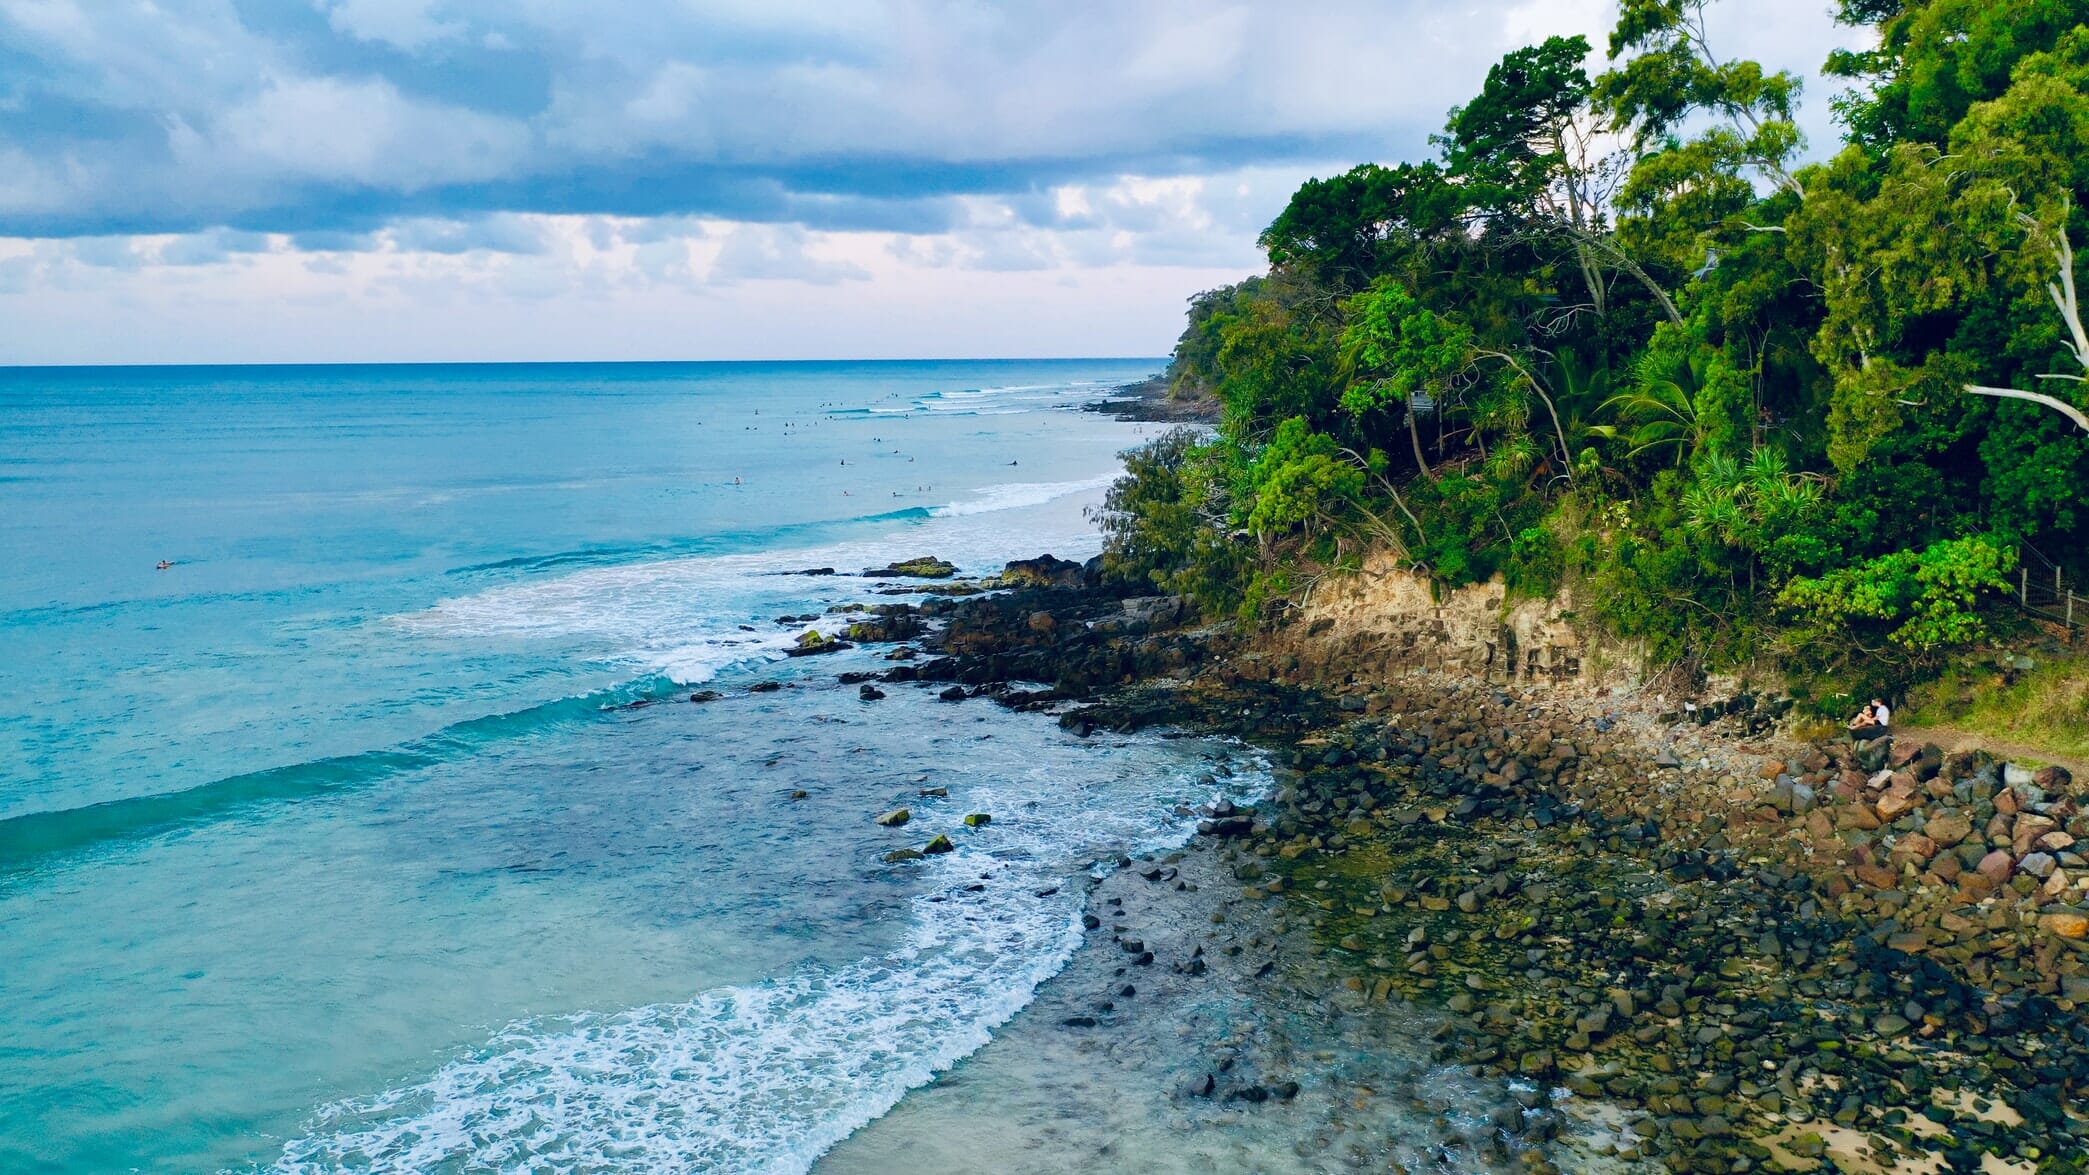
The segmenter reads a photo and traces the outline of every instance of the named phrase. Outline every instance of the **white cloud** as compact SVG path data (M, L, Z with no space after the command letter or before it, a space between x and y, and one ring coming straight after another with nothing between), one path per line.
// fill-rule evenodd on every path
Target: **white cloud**
M247 174L268 183L338 182L408 193L449 183L488 179L503 175L520 159L529 137L526 129L514 123L454 107L442 107L407 99L388 81L278 78L247 100L224 112L202 158L190 162Z
M331 4L323 1L320 6L326 13L331 26L360 40L384 43L408 51L418 50L436 41L459 36L466 30L462 22L438 19L433 13L431 0L335 0Z
M203 0L136 5L0 0L0 39L38 67L0 87L0 233L0 326L0 358L263 358L270 348L392 347L347 358L558 356L747 354L793 354L793 325L817 307L835 354L951 354L1022 329L1034 339L1002 353L1162 351L1175 337L1182 297L1260 266L1254 240L1303 178L1428 152L1426 137L1503 51L1554 32L1607 36L1609 0L1480 0L1457 8L1409 0L966 4L951 0L684 0L671 6L552 0L308 0L300 21L242 19L265 10ZM1810 75L1829 47L1857 36L1832 27L1820 0L1731 1L1713 10L1716 46ZM1814 84L1804 119L1817 144L1831 140L1824 85ZM166 318L142 329L126 298ZM1159 302L1134 310L1134 290Z
M795 226L747 224L738 227L725 237L706 275L712 284L728 284L744 281L788 281L821 285L868 280L872 274L852 261L821 256L804 230Z

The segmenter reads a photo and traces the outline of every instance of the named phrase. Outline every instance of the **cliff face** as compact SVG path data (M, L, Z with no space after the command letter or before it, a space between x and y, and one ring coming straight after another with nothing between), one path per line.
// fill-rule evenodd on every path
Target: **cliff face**
M1577 693L1635 687L1643 676L1636 653L1614 642L1586 638L1573 624L1574 608L1571 599L1525 600L1504 609L1505 589L1498 583L1467 585L1435 599L1427 578L1397 565L1389 555L1374 552L1357 574L1323 579L1303 600L1296 620L1262 641L1258 651L1295 660L1293 672L1337 683L1349 677L1380 681L1417 668L1492 681L1539 685Z

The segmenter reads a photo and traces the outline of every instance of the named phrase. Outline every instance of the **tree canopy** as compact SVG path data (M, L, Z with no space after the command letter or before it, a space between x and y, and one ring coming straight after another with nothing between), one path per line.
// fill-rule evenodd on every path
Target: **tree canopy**
M1843 0L1840 20L1871 31L1872 50L1834 52L1826 69L1851 87L1832 99L1844 140L1806 151L1794 118L1799 80L1720 53L1706 34L1706 0L1624 0L1602 62L1584 39L1555 37L1503 56L1472 99L1450 110L1431 158L1369 163L1303 185L1262 235L1269 272L1196 298L1171 371L1178 394L1216 396L1224 410L1215 436L1173 439L1155 495L1168 509L1139 526L1141 497L1122 495L1112 558L1251 617L1308 575L1354 560L1365 543L1387 543L1448 585L1501 573L1518 590L1581 589L1591 619L1664 655L1713 664L1771 657L1817 672L1914 672L1929 657L1983 636L1977 609L2022 545L2089 572L2089 434L2064 411L2088 408L2089 351L2072 272L2089 202L2089 0ZM1827 658L1819 634L1840 629L1868 653Z

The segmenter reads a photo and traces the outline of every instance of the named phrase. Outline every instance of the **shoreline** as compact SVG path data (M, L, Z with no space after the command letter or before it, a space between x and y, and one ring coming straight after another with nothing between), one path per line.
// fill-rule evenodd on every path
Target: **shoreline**
M1088 898L1091 927L1076 954L990 1042L816 1161L814 1175L861 1175L903 1169L924 1173L1092 1171L1182 1172L1351 1169L1500 1170L1525 1149L1497 1131L1493 1114L1522 1113L1522 1107L1492 1101L1483 1083L1429 1059L1431 1017L1351 991L1325 962L1312 956L1277 898L1248 899L1232 883L1218 843L1206 837L1185 848L1126 865L1095 882Z
M1748 733L1746 718L1678 724L1629 699L1579 698L1435 674L1320 687L1339 673L1295 683L1226 632L1186 627L1183 603L1082 586L1063 581L921 606L941 627L921 641L923 658L883 676L1056 715L1070 731L1172 728L1239 738L1264 749L1278 769L1278 789L1257 812L1211 818L1183 858L1217 870L1175 909L1174 922L1207 926L1210 944L1283 960L1327 1006L1385 1010L1430 1026L1426 1050L1396 1058L1420 1037L1386 1034L1376 1052L1473 1082L1490 1124L1468 1137L1465 1163L1514 1160L1522 1170L1972 1170L2077 1171L2089 1130L2066 1094L2089 1068L2089 1041L2074 1015L2089 991L2065 870L2080 867L2063 830L2080 821L2069 777L1921 747L1800 745ZM907 1100L924 1106L961 1099L965 1075L1039 1037L1096 1030L1049 1020L1078 997L1083 967L1141 924L1103 922L1061 975L992 1044ZM1135 1068L1185 1118L1198 1095L1178 1082L1187 1055ZM834 1172L929 1110L898 1110L835 1152ZM2006 875L1982 843L1983 872L1951 864L1988 838L2014 848ZM1414 1133L1388 1126L1370 1155L1390 1163ZM1097 887L1097 903L1147 883L1123 869ZM1936 843L1976 818L1989 822L1948 855ZM1209 981L1244 994L1255 984L1207 962Z
M1140 423L1215 424L1222 408L1215 399L1201 397L1184 399L1172 396L1165 374L1158 374L1145 380L1116 388L1110 398L1090 402L1081 406L1081 410L1107 415L1119 421Z

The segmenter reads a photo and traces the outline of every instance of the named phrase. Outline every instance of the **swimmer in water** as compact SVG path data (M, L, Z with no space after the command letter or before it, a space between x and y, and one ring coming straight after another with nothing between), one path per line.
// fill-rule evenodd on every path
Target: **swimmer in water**
M742 484L742 480L739 476L735 476L733 482L736 486Z
M163 571L170 569L173 565L171 561L163 559L156 564L156 570Z

